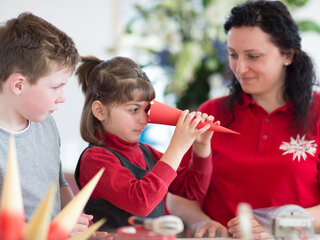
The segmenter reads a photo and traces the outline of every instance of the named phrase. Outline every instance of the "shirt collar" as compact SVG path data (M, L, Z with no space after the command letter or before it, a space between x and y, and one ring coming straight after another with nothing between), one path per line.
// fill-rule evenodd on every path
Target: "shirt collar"
M242 96L239 102L239 106L243 108L245 108L251 106L257 106L262 107L259 105L253 100L252 99L250 95L244 92L242 92ZM282 112L291 111L293 110L293 106L291 101L288 101L286 104L279 108L273 111L273 113L278 112Z

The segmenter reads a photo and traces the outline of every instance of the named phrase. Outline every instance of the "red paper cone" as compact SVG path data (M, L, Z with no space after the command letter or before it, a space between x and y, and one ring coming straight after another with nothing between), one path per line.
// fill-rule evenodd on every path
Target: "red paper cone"
M4 178L1 195L0 218L0 239L13 240L17 240L22 238L22 234L24 230L25 225L24 210L21 190L19 176L18 167L14 137L15 136L11 135L9 145L7 160L7 166Z
M24 214L19 211L14 212L10 210L2 209L0 215L0 240L18 240L22 239L22 237L23 231L25 227Z
M54 219L51 223L49 229L48 240L65 240L70 233L72 229L75 225L83 209L95 187L99 180L102 175L104 168L102 168L77 194L61 211Z
M149 122L151 123L169 125L175 126L176 125L180 115L182 111L178 109L165 104L161 103L157 101L153 100L151 104L151 106L149 114ZM207 124L211 124L209 130L219 132L228 133L239 134L239 133L208 121L205 121L207 122L197 124L197 128L201 128Z

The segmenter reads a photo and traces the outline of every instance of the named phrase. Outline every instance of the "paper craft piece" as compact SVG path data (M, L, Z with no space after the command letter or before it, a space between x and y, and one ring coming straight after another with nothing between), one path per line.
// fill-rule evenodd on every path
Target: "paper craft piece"
M176 125L180 115L182 111L178 109L165 104L161 103L157 101L153 100L151 104L151 106L149 114L149 123L151 123L169 125L175 126ZM239 134L239 133L208 121L203 123L199 123L196 128L201 128L207 124L211 125L210 126L210 130L213 131L225 133Z
M250 205L246 203L239 203L237 209L237 214L239 219L240 235L240 240L253 240L252 226L251 223L250 219L252 218L252 210Z
M56 193L57 187L57 182L50 187L50 188L47 194L33 214L33 215L27 225L23 235L23 239L26 240L46 240L49 231L49 227L51 219L52 210L54 202L54 198Z
M100 178L105 168L102 168L82 189L62 210L55 218L51 223L49 231L48 240L62 240L66 239L69 235L72 229L76 223L83 209L89 198Z
M4 177L1 195L0 218L0 239L13 240L20 239L24 230L25 224L24 210L19 175L14 136L12 134L10 137L7 158L7 166L6 171Z

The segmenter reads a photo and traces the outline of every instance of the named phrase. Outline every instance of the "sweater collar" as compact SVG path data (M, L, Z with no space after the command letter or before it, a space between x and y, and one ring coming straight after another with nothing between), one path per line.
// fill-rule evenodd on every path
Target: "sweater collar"
M116 149L124 149L135 148L139 148L139 143L137 142L131 143L123 140L117 136L107 132L105 132L105 135L104 144L109 147Z

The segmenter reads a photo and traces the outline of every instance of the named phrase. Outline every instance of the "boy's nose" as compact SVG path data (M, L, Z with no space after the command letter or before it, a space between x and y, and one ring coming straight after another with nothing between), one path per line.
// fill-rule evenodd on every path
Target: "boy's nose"
M65 102L65 99L66 101L63 91L58 97L56 100L56 103L61 103Z

